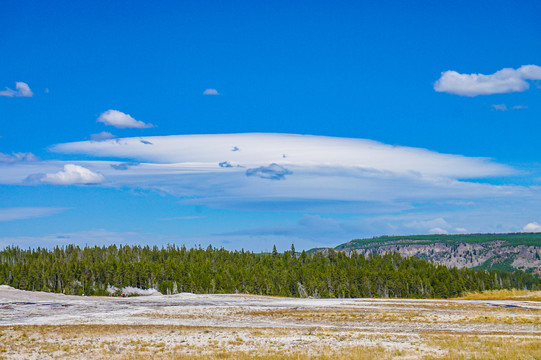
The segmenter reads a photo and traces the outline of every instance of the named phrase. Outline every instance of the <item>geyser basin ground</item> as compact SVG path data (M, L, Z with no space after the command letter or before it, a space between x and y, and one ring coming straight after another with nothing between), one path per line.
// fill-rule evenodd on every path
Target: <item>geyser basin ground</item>
M503 346L509 357L534 356L541 354L541 302L513 300L439 300L409 299L308 299L269 297L248 295L196 295L186 293L166 296L162 295L123 298L113 297L84 297L18 290L0 285L0 357L11 359L76 358L147 358L151 356L162 358L185 356L213 358L217 356L228 358L316 357L351 358L373 357L384 358L448 358L455 354L474 354L482 358L501 353Z

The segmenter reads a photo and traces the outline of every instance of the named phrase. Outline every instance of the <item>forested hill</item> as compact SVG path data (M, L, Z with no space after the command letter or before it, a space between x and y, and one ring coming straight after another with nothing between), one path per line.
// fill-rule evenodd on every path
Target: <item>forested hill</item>
M403 257L395 253L383 255L371 254L366 257L354 252L349 256L342 252L330 251L312 254L291 252L262 254L240 251L229 251L210 247L206 249L189 249L172 246L165 247L113 246L106 247L84 247L70 246L52 249L23 249L12 247L0 251L0 283L27 290L62 292L68 294L107 295L109 286L120 288L131 286L145 289L154 288L165 294L181 292L208 293L244 293L304 297L386 297L441 298L454 297L465 291L478 291L503 288L540 289L540 279L523 272L490 271L450 268L413 257Z
M541 233L510 233L506 234L471 234L449 235L421 235L399 236L384 236L365 239L356 239L333 248L337 251L342 251L348 254L354 252L366 255L370 253L384 254L390 252L397 252L405 256L415 256L449 266L472 268L480 268L489 270L496 269L512 271L516 269L541 274ZM317 252L325 249L314 249L309 252Z

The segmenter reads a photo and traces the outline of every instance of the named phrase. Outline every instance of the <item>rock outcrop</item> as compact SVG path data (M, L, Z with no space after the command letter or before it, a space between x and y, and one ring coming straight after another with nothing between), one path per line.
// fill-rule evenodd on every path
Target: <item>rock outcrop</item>
M381 254L396 252L404 256L415 256L448 266L462 268L475 268L509 270L507 271L520 270L541 274L541 241L531 240L521 244L512 238L513 234L501 234L501 239L484 241L476 239L476 235L467 235L473 240L469 241L454 240L451 235L439 240L437 235L418 236L406 237L384 237L361 240L355 240L338 246L333 250L344 251L348 255L354 252L367 256L372 253Z

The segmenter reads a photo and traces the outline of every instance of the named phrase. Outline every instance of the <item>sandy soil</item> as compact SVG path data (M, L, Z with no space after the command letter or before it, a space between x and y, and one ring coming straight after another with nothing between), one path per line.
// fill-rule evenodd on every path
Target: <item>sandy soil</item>
M239 295L197 295L186 293L166 296L159 295L123 298L111 297L84 297L18 290L0 285L0 340L4 347L0 349L0 357L18 359L76 357L74 358L104 357L133 358L133 355L167 357L176 357L180 355L202 355L220 352L249 352L270 353L278 351L282 354L297 352L314 355L355 347L376 348L398 358L441 357L449 350L433 339L439 336L469 336L527 341L541 339L541 303L537 301L369 299L305 299Z

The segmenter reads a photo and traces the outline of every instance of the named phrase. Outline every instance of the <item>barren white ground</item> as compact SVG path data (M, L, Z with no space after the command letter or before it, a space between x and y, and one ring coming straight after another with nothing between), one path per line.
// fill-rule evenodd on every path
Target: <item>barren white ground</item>
M435 355L441 354L442 350L425 342L423 336L427 334L449 334L453 335L541 339L541 302L527 301L380 299L307 299L272 297L237 294L220 295L216 294L197 295L189 293L122 298L116 297L86 297L17 290L7 286L0 286L0 327L3 331L3 339L16 340L14 334L21 329L34 328L33 342L52 344L71 344L78 341L88 341L97 346L101 352L89 345L87 357L91 354L105 356L102 351L111 351L111 356L122 353L122 349L140 350L154 352L159 348L179 351L184 354L204 354L210 351L249 351L260 348L315 351L328 347L335 349L357 346L374 346ZM5 358L44 358L44 345L30 346L31 342L23 338L17 347L3 349ZM68 327L86 325L95 330L79 340L56 334L61 326ZM57 347L47 353L53 358L75 355L66 347ZM50 335L35 329L53 327ZM113 325L119 326L116 333L104 330ZM152 331L134 332L138 328L154 329ZM138 341L147 345L137 349Z

